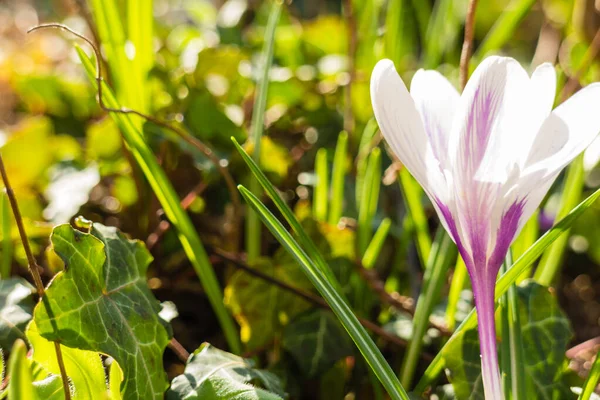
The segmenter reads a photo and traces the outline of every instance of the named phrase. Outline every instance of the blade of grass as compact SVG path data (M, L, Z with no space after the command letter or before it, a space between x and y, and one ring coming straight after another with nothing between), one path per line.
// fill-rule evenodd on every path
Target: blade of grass
M0 279L7 279L10 277L12 260L13 247L11 233L11 213L9 201L6 192L0 198L0 204L2 220L2 262L0 272Z
M456 325L456 313L461 293L464 288L467 281L467 277L468 275L464 261L459 254L455 267L448 295L448 304L446 312L446 323L448 330L452 331Z
M126 52L127 38L124 26L115 0L91 0L91 8L96 24L102 47L105 52L107 61L114 83L116 96L119 102L126 105L127 107L139 109L141 96L139 96L140 84L140 80L136 73L137 69L128 57ZM142 121L134 121L134 125L140 129Z
M316 219L320 221L325 221L327 216L328 200L328 175L327 154L327 150L324 148L320 148L317 152L315 161L316 183L314 191L313 208L313 213Z
M420 36L421 41L425 40L427 33L428 26L432 11L430 3L428 1L416 0L411 0L411 4L415 14L418 25Z
M138 104L131 106L135 109L145 113L149 111L148 102L148 92L145 83L154 61L153 40L153 0L129 0L127 3L127 27L129 42L133 46L134 52L130 65L134 69L134 73L129 73L130 78L136 80L134 85L137 89L139 95L136 100Z
M384 49L386 57L389 58L398 66L402 65L407 55L414 54L413 50L416 48L416 31L410 10L410 5L407 0L390 0L387 7L385 24L386 30L384 37Z
M408 171L406 168L402 168L399 173L399 182L401 187L401 191L408 211L414 224L414 231L417 248L421 264L425 267L427 267L432 245L426 215L421 201L423 192L421 187Z
M136 161L139 165L165 212L166 216L176 229L178 237L184 250L201 282L208 298L220 323L232 352L240 354L241 346L237 329L223 302L223 294L217 279L201 241L189 217L181 205L178 196L162 168L159 165L151 149L145 141L141 132L134 126L129 115L118 113L110 113L120 130ZM96 86L96 69L92 61L80 48L76 47L77 51L85 69L93 85ZM103 101L109 108L121 108L109 86L102 82Z
M527 223L526 223L521 232L511 247L513 258L518 258L535 242L539 235L539 210L536 210ZM531 277L531 268L522 273L516 283L518 284L522 281Z
M464 0L460 1L461 5L457 6L457 0L440 0L435 2L434 8L429 23L424 44L424 64L425 68L436 68L442 60L445 52L455 47L457 40L462 29L463 22L463 18L457 15L456 10L465 8L462 4Z
M577 400L590 400L591 397L600 381L600 350L596 355L596 357L588 376L585 381L580 394Z
M492 28L486 36L473 57L476 60L480 60L491 52L499 49L512 39L519 24L526 16L536 2L536 0L513 0L504 10Z
M346 171L348 136L347 132L344 131L339 134L334 155L331 186L331 203L328 222L332 225L337 225L342 216L344 195L344 180Z
M559 209L556 218L561 219L575 206L580 199L584 184L583 154L576 158L568 168L563 191L561 197ZM559 271L562 265L562 260L568 244L569 236L570 235L566 234L554 242L551 247L547 249L542 258L534 275L534 279L543 286L550 286L553 282Z
M502 296L500 301L501 311L502 340L500 344L501 348L501 363L502 377L505 395L514 400L522 400L526 399L525 385L524 376L525 376L524 363L523 344L521 334L520 316L517 297L516 285L512 284ZM509 265L513 264L510 250L501 268L501 273L504 274L507 270Z
M275 40L275 29L280 16L283 3L281 0L275 0L272 5L265 32L264 44L260 60L260 79L257 84L252 117L250 137L253 149L252 157L257 164L260 165L260 150L261 140L264 128L264 120L269 82L269 75L273 59L274 46ZM253 212L249 212L247 217L246 230L246 246L248 261L250 263L254 262L260 255L261 243L260 222L257 215ZM256 179L251 178L249 187L252 192L256 194L260 193L260 186Z
M232 137L231 139L240 154L250 169L253 174L296 234L302 246L328 279L329 281L334 283L334 287L336 281L332 272L314 243L307 234L296 217L293 212L281 197L275 188L255 162L246 152L236 140ZM338 293L342 293L341 288L337 285Z
M364 180L364 175L366 168L368 156L373 148L372 144L378 129L377 121L372 117L366 124L360 139L358 154L356 157L356 170L355 197L356 204L360 204L360 199L362 195L362 191Z
M373 268L378 257L389 232L391 225L391 219L385 218L381 223L372 239L367 248L362 259L362 265L367 269Z
M333 285L316 264L305 252L284 227L262 203L259 199L243 186L238 186L240 192L246 201L257 213L267 227L280 243L298 262L311 282L331 307L338 318L392 399L404 399L408 400L408 396L380 351L360 323L353 312Z
M365 175L362 195L359 204L358 226L357 235L359 254L363 256L371 240L373 228L373 219L376 213L379 197L379 193L381 182L381 152L379 148L374 148L368 159Z
M548 231L539 239L515 262L511 268L498 279L495 290L495 296L496 300L507 291L509 286L514 283L523 272L556 240L569 229L576 219L596 201L600 195L600 188L574 208L550 230ZM423 375L421 379L416 387L415 392L422 393L430 385L443 369L442 351L440 350ZM456 330L453 335L444 347L462 331L477 326L475 310L472 310L462 323Z
M423 344L423 337L429 325L429 319L434 306L439 298L441 289L445 281L448 270L456 255L456 248L450 237L446 233L444 229L439 228L435 239L423 280L423 287L417 302L416 308L413 320L413 328L412 337L410 341L402 364L401 373L401 382L406 388L411 386L414 375L421 352Z

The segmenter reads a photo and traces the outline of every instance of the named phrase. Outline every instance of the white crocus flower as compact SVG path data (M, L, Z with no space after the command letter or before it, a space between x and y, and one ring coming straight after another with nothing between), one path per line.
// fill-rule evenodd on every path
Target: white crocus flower
M556 88L556 76L552 65L544 64L537 68L531 78L515 59L500 57L488 57L477 67L461 95L439 72L419 70L412 79L410 94L390 60L382 60L376 66L371 77L371 97L376 119L384 136L396 155L422 186L434 205L442 223L456 244L467 266L471 280L477 309L483 379L486 399L502 399L496 344L494 314L494 290L496 277L511 243L537 207L562 169L592 142L600 130L600 84L591 84L552 111Z

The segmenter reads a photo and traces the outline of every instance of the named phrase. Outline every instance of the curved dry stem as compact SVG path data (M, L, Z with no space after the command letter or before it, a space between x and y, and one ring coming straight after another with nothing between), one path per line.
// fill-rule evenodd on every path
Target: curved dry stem
M461 90L465 87L468 79L469 71L469 61L471 56L474 33L475 16L477 4L477 0L470 0L468 5L465 26L464 38L460 60L460 78Z
M5 186L6 193L9 200L26 256L28 261L29 269L35 283L36 288L41 301L45 301L45 291L39 271L40 268L36 260L30 247L28 238L24 226L22 217L11 185L7 175L1 154L0 157L0 173ZM55 351L57 356L57 361L61 374L65 399L70 400L71 398L67 375L59 342L54 342Z
M167 122L135 110L123 107L119 108L112 108L108 107L103 103L102 86L102 69L101 54L97 45L83 35L63 24L57 23L48 23L39 25L29 29L27 33L33 32L42 29L52 28L65 30L87 43L92 49L95 55L97 75L95 79L97 83L98 97L98 104L104 111L125 114L132 114L163 128L170 130L186 142L198 150L208 158L219 172L225 181L234 207L233 240L236 249L239 242L239 230L237 229L241 224L241 201L233 178L226 167L221 164L221 161L210 147L184 130Z

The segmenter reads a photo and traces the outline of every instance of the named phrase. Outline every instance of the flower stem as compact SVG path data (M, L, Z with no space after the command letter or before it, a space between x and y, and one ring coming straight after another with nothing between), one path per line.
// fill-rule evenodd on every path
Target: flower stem
M495 314L493 280L488 279L486 275L484 279L473 279L473 288L477 313L481 358L482 373L484 390L486 400L503 400L498 362L498 357L496 343ZM491 285L486 284L491 281Z

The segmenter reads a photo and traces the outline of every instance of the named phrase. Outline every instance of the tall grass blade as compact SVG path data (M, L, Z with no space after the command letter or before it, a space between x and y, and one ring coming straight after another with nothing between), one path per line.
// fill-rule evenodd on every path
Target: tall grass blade
M480 60L488 54L501 48L514 37L516 30L520 23L535 4L537 0L513 0L510 4L506 6L503 12L485 38L473 58L476 60Z
M390 229L392 220L386 217L381 223L372 239L367 248L362 259L362 265L367 269L373 268L382 249Z
M314 191L313 208L313 213L316 219L320 221L325 221L327 217L328 199L328 175L327 152L326 148L322 148L317 151L315 162L316 183Z
M260 67L260 79L257 84L253 110L250 138L253 149L253 158L256 163L260 165L260 150L261 140L264 128L264 120L269 82L269 75L273 59L274 46L275 40L275 29L280 16L283 3L281 0L275 0L272 6L266 28L264 41L264 45L261 56ZM261 243L260 222L257 215L250 211L247 216L246 233L246 247L248 260L251 264L260 256ZM261 187L256 180L252 178L250 182L250 188L253 193L259 193Z
M575 206L580 199L584 184L583 155L579 155L568 168L564 186L561 197L560 204L556 219L561 219ZM557 240L547 249L542 258L534 275L534 279L543 286L550 286L560 270L564 254L568 245L569 235L567 234Z
M403 361L401 372L401 383L407 387L411 386L418 361L422 351L423 339L426 330L429 325L429 319L434 306L439 299L442 286L444 284L450 264L454 261L456 254L456 248L450 237L446 233L444 229L439 228L428 262L428 266L425 272L422 291L418 299L413 320L413 328L412 337L409 343L408 348Z
M334 155L331 186L331 203L328 222L332 225L337 225L343 213L344 189L344 180L346 171L348 136L347 132L343 131L339 135Z
M376 214L379 197L379 193L381 182L381 152L379 148L374 148L369 157L365 173L362 195L359 204L358 227L358 247L360 256L364 255L371 240L373 231L373 220Z
M247 202L257 213L268 228L286 250L293 256L303 269L307 277L327 302L354 342L392 399L409 399L407 394L395 376L392 370L380 351L359 322L355 315L343 298L317 265L304 251L291 235L255 195L242 186L238 186L240 192Z
M399 173L399 180L403 197L409 214L414 225L414 231L417 248L421 264L426 267L429 259L432 246L427 219L424 208L421 201L423 193L422 188L412 176L406 168L402 168Z

